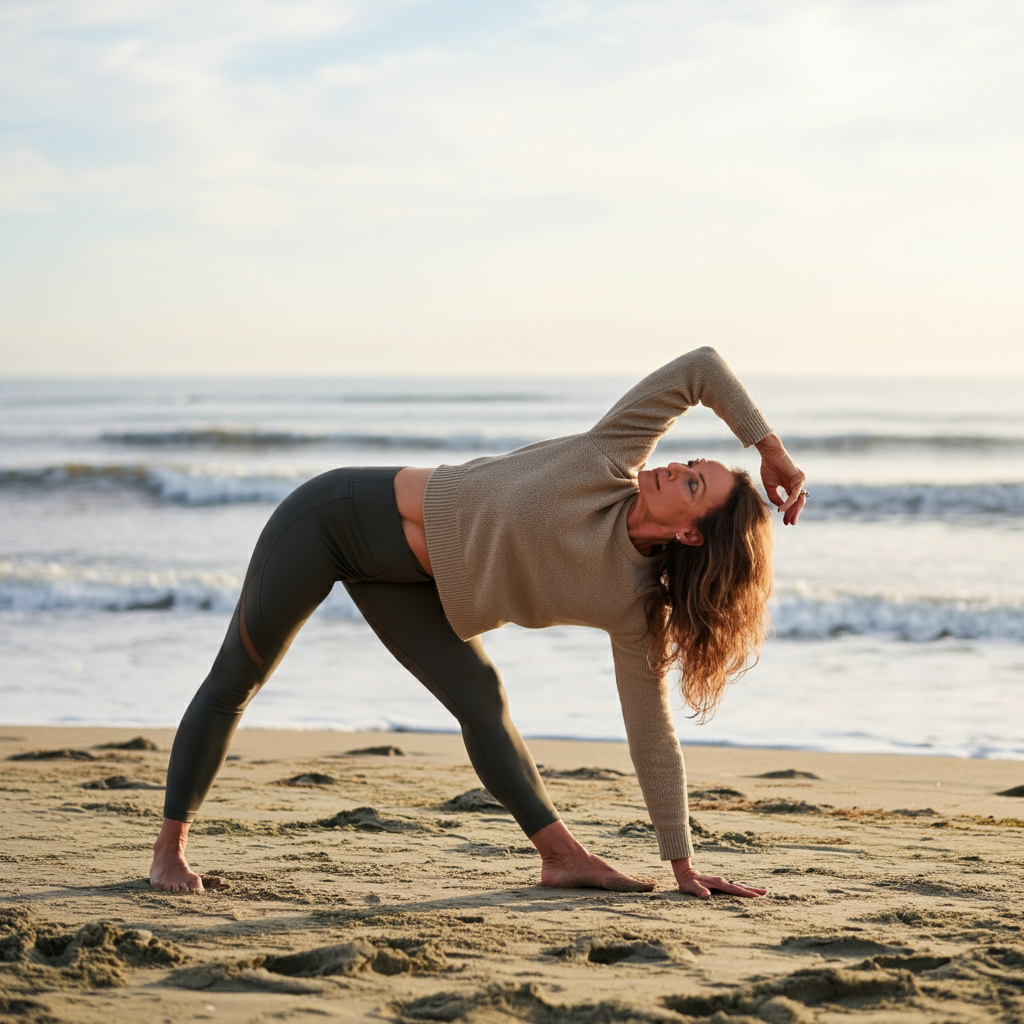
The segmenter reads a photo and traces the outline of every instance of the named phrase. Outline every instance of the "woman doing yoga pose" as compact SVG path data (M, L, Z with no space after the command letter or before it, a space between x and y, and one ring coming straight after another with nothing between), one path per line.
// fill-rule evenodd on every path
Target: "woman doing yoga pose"
M671 714L668 669L679 666L684 698L698 715L712 711L729 679L742 671L763 640L771 578L772 517L745 473L702 459L643 469L658 440L689 407L701 402L723 419L744 446L758 446L764 488L791 525L805 504L804 478L739 381L713 348L701 348L680 357L639 382L591 430L456 466L337 469L299 486L273 513L258 541L223 646L177 730L169 765L163 826L156 843L150 878L154 887L171 891L202 890L203 884L184 858L188 828L214 782L244 709L281 660L302 624L340 580L389 651L438 698L459 722L473 766L487 789L508 809L542 856L541 883L640 891L652 886L621 873L580 846L560 819L509 713L499 674L484 651L479 635L512 621L527 628L574 623L608 632L631 757L663 859L670 861L681 890L706 898L712 888L737 895L758 896L764 891L698 873L692 865L684 763Z

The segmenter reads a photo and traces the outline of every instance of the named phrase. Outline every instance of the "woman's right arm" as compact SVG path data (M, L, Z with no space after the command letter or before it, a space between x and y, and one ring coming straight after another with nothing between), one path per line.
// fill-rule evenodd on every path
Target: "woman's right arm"
M727 425L746 448L770 434L771 429L749 394L722 357L710 346L688 352L650 374L629 390L587 434L611 461L625 472L635 472L645 464L658 441L688 408L700 403L713 410Z

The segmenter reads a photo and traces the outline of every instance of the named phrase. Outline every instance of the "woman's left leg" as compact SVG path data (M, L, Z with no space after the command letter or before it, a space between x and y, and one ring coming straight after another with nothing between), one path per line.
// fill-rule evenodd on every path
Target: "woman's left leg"
M487 790L507 808L528 837L559 819L522 737L512 721L500 676L478 637L466 642L457 636L446 618L435 583L429 582L409 584L359 582L345 584L358 609L391 653L432 693L459 722L471 763Z
M654 887L650 882L629 877L586 850L569 832L554 808L527 747L511 719L501 679L478 638L463 642L449 625L434 584L345 583L348 590L365 618L394 656L435 695L459 722L472 764L484 785L510 812L541 854L541 884L559 887L597 887L617 891L648 891Z

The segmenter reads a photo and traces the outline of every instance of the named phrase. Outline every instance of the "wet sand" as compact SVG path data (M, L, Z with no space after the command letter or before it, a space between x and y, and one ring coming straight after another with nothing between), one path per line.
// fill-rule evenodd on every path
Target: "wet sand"
M103 748L138 735L125 729L0 727L0 1022L312 1021L599 1022L662 1021L877 1024L1024 1020L1024 902L1020 863L1024 840L1024 796L996 795L1024 785L1024 763L693 747L686 750L700 869L770 889L755 901L719 896L705 902L677 893L657 851L623 744L531 741L556 803L580 840L627 871L656 878L659 888L647 895L541 888L536 853L503 809L488 804L471 769L457 735L242 730L189 844L193 868L228 879L228 889L200 895L157 894L145 879L160 813L170 731L149 731L157 750ZM353 753L348 751L391 746L401 752Z

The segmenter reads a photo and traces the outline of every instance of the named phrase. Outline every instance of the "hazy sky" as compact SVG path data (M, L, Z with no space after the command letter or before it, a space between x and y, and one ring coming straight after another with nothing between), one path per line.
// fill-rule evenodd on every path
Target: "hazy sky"
M3 0L0 11L0 373L123 373L642 372L694 344L713 343L740 369L752 372L1024 373L1024 6L1017 0L677 0L518 3L479 0Z

